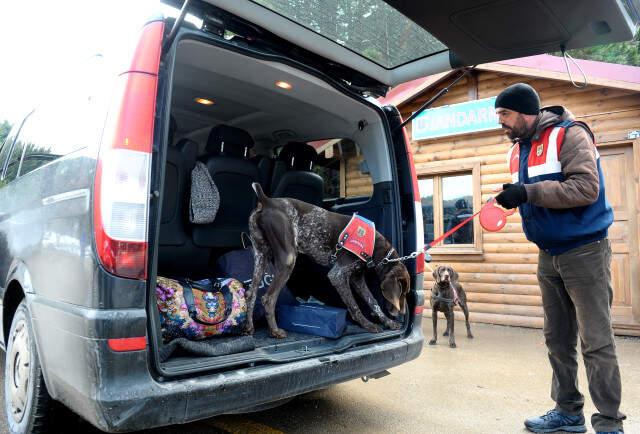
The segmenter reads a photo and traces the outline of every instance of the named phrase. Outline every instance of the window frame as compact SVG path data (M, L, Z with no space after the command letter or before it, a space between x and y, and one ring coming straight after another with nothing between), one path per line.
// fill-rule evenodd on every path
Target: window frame
M442 177L450 175L463 174L472 174L473 213L478 212L481 208L482 204L480 171L481 163L478 161L475 162L455 163L440 164L427 167L423 167L416 171L419 179L429 178L433 178L433 203L434 225L434 239L445 233L443 226L442 189ZM467 224L473 224L474 236L474 243L461 245L449 244L444 244L440 243L429 250L430 255L447 254L445 255L483 254L482 228L477 217L472 222Z
M21 151L19 159L17 161L17 166L16 174L14 178L7 181L9 183L21 177L20 173L22 168L22 162L25 154L26 146L23 145L22 151ZM11 161L10 161L13 154L14 150L16 150L16 144L19 137L20 136L16 136L16 140L14 140L14 144L12 147L11 151L7 160L5 171L7 171L8 171ZM6 172L5 172L4 179L6 179Z
M7 156L4 162L0 162L0 181L5 181L6 177L6 171L8 167L10 158L13 153L14 147L16 142L20 136L23 127L26 121L31 115L35 110L32 110L21 120L13 137L11 137L12 130L8 135L2 148L5 146L10 146L8 151ZM18 171L15 178L7 182L7 184L10 183L19 177L19 171ZM24 154L24 148L19 163L19 168L20 168ZM8 140L12 138L12 142L10 144Z
M4 170L7 162L11 155L13 148L13 144L16 135L18 134L16 130L16 134L12 135L13 131L10 131L4 142L0 146L0 154L6 147L7 151L6 158L0 161L0 181L4 180Z

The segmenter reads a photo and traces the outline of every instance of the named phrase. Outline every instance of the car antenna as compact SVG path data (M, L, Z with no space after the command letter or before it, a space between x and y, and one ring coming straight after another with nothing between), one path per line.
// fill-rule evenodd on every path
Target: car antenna
M450 88L452 87L459 81L464 77L468 75L471 71L475 69L477 65L473 65L472 67L466 69L463 74L462 74L446 87L442 89L435 95L425 103L419 108L410 116L400 124L394 128L394 132L402 128L430 106L442 96L449 92Z
M172 44L177 34L179 28L182 24L186 16L188 7L191 0L185 0L180 10L180 12L174 23L172 28L163 45L162 50L165 54Z

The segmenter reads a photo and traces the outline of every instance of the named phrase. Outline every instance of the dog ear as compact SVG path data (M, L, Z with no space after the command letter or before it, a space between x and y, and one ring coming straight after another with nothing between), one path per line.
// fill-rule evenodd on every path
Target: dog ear
M441 265L435 267L432 274L437 283L441 282L440 281L440 278L441 270L443 266Z
M406 307L406 296L409 291L410 281L408 273L403 265L398 265L389 272L381 284L381 291L383 296L390 304L394 308L395 312L390 312L391 314L396 315L404 312Z
M405 267L404 266L399 275L398 281L401 287L400 306L400 313L406 313L406 299L408 294L410 290L410 277Z
M451 267L450 266L451 276L451 280L455 282L459 281L458 280L458 273Z

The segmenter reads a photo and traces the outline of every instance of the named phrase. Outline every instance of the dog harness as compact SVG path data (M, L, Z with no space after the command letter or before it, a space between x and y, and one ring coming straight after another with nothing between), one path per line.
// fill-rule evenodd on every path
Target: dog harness
M431 299L434 302L441 302L445 304L453 306L458 305L460 303L459 299L451 299L442 297L438 295L432 294Z
M369 268L374 267L373 258L373 254L375 242L375 223L365 218L354 213L350 221L340 234L336 248L336 253L343 248L349 251L365 262Z
M449 281L449 286L451 289L453 293L453 298L449 299L432 293L431 298L432 301L438 302L442 302L449 305L456 306L454 305L459 305L460 307L460 299L457 291L454 285L452 285Z

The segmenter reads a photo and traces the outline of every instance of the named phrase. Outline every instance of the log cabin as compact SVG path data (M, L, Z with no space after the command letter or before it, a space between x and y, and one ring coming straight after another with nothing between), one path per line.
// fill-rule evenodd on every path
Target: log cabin
M464 217L477 211L494 194L494 188L511 181L505 157L511 142L495 124L487 126L486 109L493 110L493 100L503 88L517 82L529 83L539 92L542 106L563 105L591 127L595 134L606 180L607 197L614 209L615 221L608 234L612 242L613 321L616 334L640 336L640 270L639 247L640 225L640 67L576 60L586 75L587 86L580 88L572 84L572 79L581 87L583 77L573 64L570 76L561 57L542 55L481 65L470 75L459 82L428 110L427 117L418 117L407 125L420 189L426 242L433 240ZM536 274L538 248L527 241L521 227L520 214L511 215L502 231L493 233L484 231L476 219L463 230L430 250L433 260L431 267L445 263L455 267L467 292L472 321L496 324L541 328L543 324L543 312ZM455 78L456 71L417 79L394 88L381 102L396 105L405 119ZM340 171L345 181L341 193L345 196L367 195L371 190L370 180L361 170L357 149L350 154L346 153ZM425 271L424 289L429 291L433 283L430 271ZM466 127L456 129L455 115L469 121ZM432 312L426 307L424 315L430 317Z

